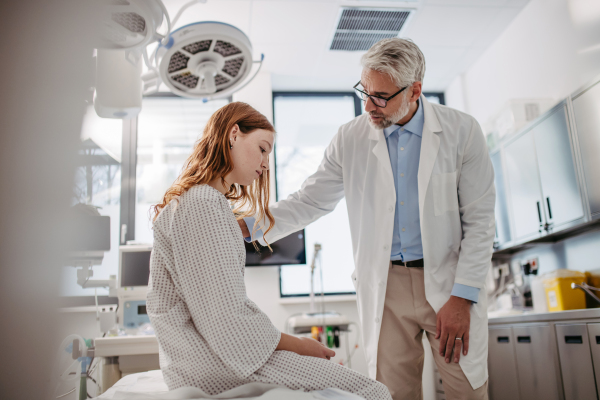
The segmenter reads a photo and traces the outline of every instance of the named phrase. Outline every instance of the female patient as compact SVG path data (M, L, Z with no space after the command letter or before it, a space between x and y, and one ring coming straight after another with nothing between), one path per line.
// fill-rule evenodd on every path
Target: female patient
M245 248L241 231L235 217L258 214L261 221L265 215L272 225L273 219L269 211L269 175L268 158L274 144L274 128L265 117L248 105L240 102L224 106L212 116L179 177L166 193L162 202L154 207L154 241L147 306L160 346L160 363L166 383L170 389L187 386L198 387L211 396L247 383L256 382L274 384L307 391L334 387L358 394L368 399L391 399L386 386L328 360L336 353L312 339L294 337L278 331L264 313L247 297L244 282ZM239 211L243 206L247 211L243 214ZM232 211L230 203L237 208Z

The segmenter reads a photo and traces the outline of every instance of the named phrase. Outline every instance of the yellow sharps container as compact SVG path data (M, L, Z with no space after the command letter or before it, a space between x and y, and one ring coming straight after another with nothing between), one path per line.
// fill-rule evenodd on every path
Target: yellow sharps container
M560 269L543 275L543 282L546 294L546 298L548 306L548 310L552 312L577 309L585 309L586 305L585 292L579 289L572 289L571 286L572 283L580 284L586 282L587 278L585 274L581 272L572 270Z

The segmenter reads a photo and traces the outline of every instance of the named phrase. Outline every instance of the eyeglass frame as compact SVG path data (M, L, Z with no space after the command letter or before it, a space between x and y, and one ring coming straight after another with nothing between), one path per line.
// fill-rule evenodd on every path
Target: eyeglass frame
M355 85L354 84L353 89L365 95L369 98L370 98L373 104L374 105L379 108L383 108L387 107L387 103L393 98L412 85L410 85L406 86L391 96L387 98L386 98L379 96L371 95L357 88L358 85L362 85L361 81L360 81ZM371 99L374 97L385 101L385 105L383 106L379 106ZM366 105L367 100L361 98L361 99Z

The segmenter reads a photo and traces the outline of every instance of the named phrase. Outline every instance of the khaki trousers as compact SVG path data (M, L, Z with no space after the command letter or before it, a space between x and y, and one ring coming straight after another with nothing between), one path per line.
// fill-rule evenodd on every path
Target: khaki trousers
M435 339L436 331L436 313L425 298L424 279L424 268L411 268L390 264L377 358L377 374L376 379L387 386L394 400L423 400L422 379L424 352L422 339L424 331L432 348L434 360L441 376L447 400L464 399L488 400L487 383L474 391L458 363L447 363L439 353L439 340Z

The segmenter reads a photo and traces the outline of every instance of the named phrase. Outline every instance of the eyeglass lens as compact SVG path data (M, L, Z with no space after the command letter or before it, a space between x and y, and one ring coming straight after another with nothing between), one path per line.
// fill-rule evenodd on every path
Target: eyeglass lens
M371 100L376 106L381 107L385 107L387 103L388 102L384 99L372 96L371 95ZM370 96L360 91L357 91L361 99L365 102L367 101Z

